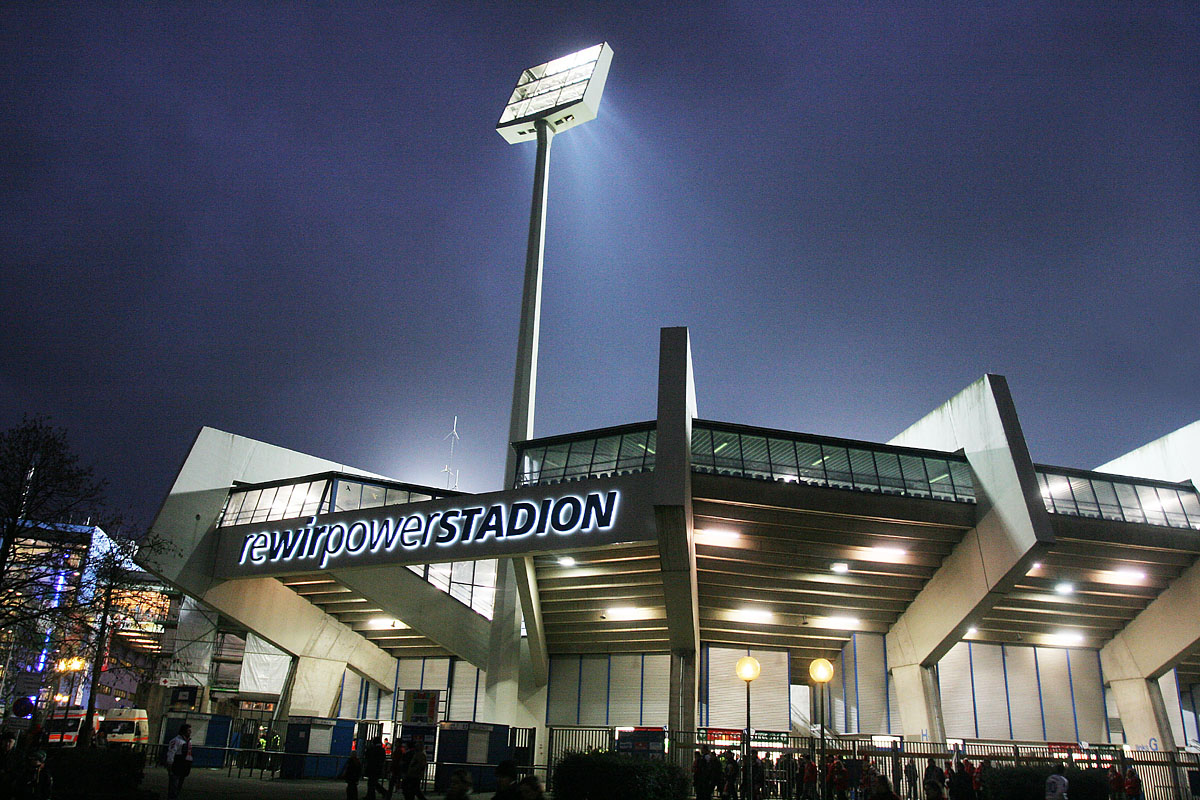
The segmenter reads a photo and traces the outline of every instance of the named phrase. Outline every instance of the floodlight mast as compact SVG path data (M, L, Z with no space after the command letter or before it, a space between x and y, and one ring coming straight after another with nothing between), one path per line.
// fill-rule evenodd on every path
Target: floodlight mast
M550 145L555 134L595 118L612 57L612 49L606 42L526 70L522 73L497 126L497 130L510 144L526 141L536 133L537 149L527 248L509 437L504 480L506 489L517 480L517 454L511 443L531 439L533 432L544 252Z

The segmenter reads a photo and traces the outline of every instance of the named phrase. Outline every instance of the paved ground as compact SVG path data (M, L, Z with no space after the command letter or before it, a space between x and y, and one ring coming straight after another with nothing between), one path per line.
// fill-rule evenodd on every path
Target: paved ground
M326 779L305 779L301 780L261 779L257 777L246 777L228 776L226 770L196 769L186 778L180 800L310 800L345 800L345 783ZM167 774L164 767L147 767L142 788L155 792L159 797L166 798ZM359 798L365 797L365 784L359 783ZM489 798L491 793L484 793L480 798ZM431 800L442 796L429 794Z

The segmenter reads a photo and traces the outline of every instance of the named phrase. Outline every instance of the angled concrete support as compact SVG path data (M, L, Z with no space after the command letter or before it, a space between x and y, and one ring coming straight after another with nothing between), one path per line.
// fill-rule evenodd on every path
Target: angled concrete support
M696 656L699 644L698 596L691 485L691 431L697 408L688 329L681 328L662 328L660 339L657 439L654 479L655 516L672 664L669 727L673 730L695 730L697 681Z
M531 680L538 685L545 685L548 681L548 653L544 626L534 563L530 556L512 559L520 606L526 629L526 638L529 654Z
M393 566L339 571L330 574L341 584L367 598L387 614L404 622L413 629L465 660L482 669L487 667L490 626L487 619L405 568Z
M1170 749L1174 748L1174 739L1157 679L1171 669L1200 644L1200 561L1196 561L1101 649L1101 661L1104 677L1114 694L1127 742L1132 745ZM1200 483L1200 422L1195 422L1101 466L1097 470L1128 476L1180 482Z
M255 578L218 582L213 577L217 537L216 526L230 488L236 482L255 483L329 471L371 476L362 470L205 427L199 433L150 532L172 546L137 558L142 567L294 656L330 660L351 667L388 692L393 689L395 659L273 578Z
M1051 524L1042 502L1034 469L1006 381L999 375L986 375L892 440L892 444L946 451L963 451L974 475L977 498L977 521L887 634L887 656L894 675L906 674L905 667L932 667L960 639L973 620L1002 599L1054 541ZM901 721L905 736L940 730L941 708L920 708L901 702ZM926 703L937 703L937 691L924 691L912 696ZM907 680L915 686L917 672L909 672Z

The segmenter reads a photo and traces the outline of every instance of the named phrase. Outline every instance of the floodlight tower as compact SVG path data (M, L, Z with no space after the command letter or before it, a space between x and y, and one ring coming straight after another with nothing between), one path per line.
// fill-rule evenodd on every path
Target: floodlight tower
M612 59L612 49L606 42L523 71L497 125L497 131L511 144L529 141L536 135L537 151L526 259L512 409L510 420L509 443L532 439L533 429L545 230L545 208L547 199L549 152L553 136L595 118ZM510 445L506 457L505 489L516 474L516 453Z

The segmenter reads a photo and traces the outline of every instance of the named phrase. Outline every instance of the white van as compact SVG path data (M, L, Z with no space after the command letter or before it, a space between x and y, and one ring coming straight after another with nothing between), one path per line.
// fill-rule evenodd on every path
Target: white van
M128 708L111 708L106 711L104 720L100 725L100 730L104 735L104 740L110 745L121 745L148 744L148 715L146 709Z

